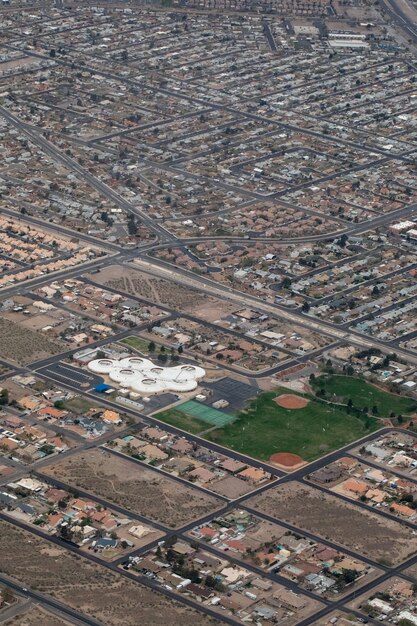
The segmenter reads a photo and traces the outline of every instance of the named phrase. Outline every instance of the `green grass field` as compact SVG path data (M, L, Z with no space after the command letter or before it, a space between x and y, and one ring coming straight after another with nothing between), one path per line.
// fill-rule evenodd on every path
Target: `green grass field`
M417 403L412 399L393 394L386 392L363 380L349 376L337 375L323 375L311 382L316 394L320 389L324 389L326 393L325 399L346 403L351 399L354 406L360 409L367 407L370 412L375 405L378 411L378 415L384 417L389 417L391 413L406 415L417 410Z
M242 453L267 461L271 455L277 452L290 452L300 455L303 459L310 461L359 438L377 429L379 425L378 420L371 417L358 418L348 414L344 409L323 403L311 398L309 404L303 409L289 410L278 406L273 400L276 396L289 391L284 389L261 394L250 403L247 409L238 413L235 421L221 428L207 432L207 439ZM207 429L207 425L182 413L180 404L173 410L163 411L154 417L195 434Z
M158 413L155 417L160 420L173 426L193 434L197 434L211 427L209 425L189 415L187 415L176 408L172 408Z
M130 336L121 340L120 342L144 354L148 354L148 349L149 341L136 336Z

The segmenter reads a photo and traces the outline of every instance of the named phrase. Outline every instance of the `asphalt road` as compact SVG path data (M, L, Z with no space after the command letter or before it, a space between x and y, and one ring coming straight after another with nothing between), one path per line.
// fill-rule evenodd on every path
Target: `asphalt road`
M150 218L136 206L126 200L72 159L60 151L39 132L25 124L3 107L0 107L0 114L13 126L18 129L44 150L46 154L74 172L110 201L126 211L134 213L157 238L156 244L148 244L138 251L125 251L114 245L107 246L109 250L115 253L114 257L99 260L91 264L91 268L107 265L113 262L127 262L137 255L142 258L142 269L156 276L168 277L180 284L192 285L214 295L232 300L243 306L249 305L259 310L263 310L275 317L323 333L337 342L341 341L364 347L370 346L377 347L383 351L391 351L391 347L384 343L378 342L354 332L338 328L334 325L318 321L296 312L292 312L222 286L207 279L152 259L143 259L144 251L172 245L187 245L203 239L178 239L166 230L162 224ZM59 362L65 355L59 355L31 365L27 370L36 372L47 379L56 381L62 386L78 392L91 399L94 395L86 391L84 385L93 386L96 378ZM53 611L60 612L75 623L99 626L99 622L67 607L58 602L35 591L29 590L0 576L0 581L31 599L44 605ZM262 467L283 481L292 480L302 480L307 472L311 472L323 464L323 460L315 462L288 476L265 463L257 461L210 443L212 449L247 463ZM359 234L369 229L383 226L394 220L407 216L416 209L417 205L412 205L388 214L380 215L362 224L346 224L345 231L349 234ZM405 17L400 5L400 0L382 0L383 5L399 26L416 40L415 24L410 23ZM149 580L123 572L126 577L137 580L170 597L205 612L210 615L218 617L217 613L169 590L163 589ZM401 573L409 565L417 562L417 557L414 557L397 568L389 568L367 561L383 570L381 576L360 589L360 593L370 590L394 574ZM317 614L301 622L298 626L308 626L320 616L326 615L337 608L341 608L352 598L349 596L333 602L325 602L326 606ZM255 114L243 113L231 107L209 103L210 107L264 123L268 119ZM351 146L364 149L362 145L352 142L326 136L321 133L308 130L300 129L312 137L334 141L339 145ZM156 419L134 411L129 411L146 424L162 425L166 431L182 435L180 430L161 423ZM209 104L190 95L162 89L155 89L155 91L183 99L195 104ZM226 502L219 512L228 511L237 505L246 507L251 494L243 497L232 503ZM102 499L94 498L99 502L148 524L148 520L142 516L135 515ZM281 576L271 574L270 577L299 593L313 597L312 593L303 591L287 580L281 580ZM156 524L168 537L175 532L184 534L198 522L193 522L175 531ZM405 160L404 155L392 156L383 150L371 148L372 152L379 154L383 157L380 161L391 159ZM76 268L53 275L60 278L80 275L86 268ZM25 289L30 289L50 281L50 277L42 277L25 283ZM407 350L396 350L399 354L411 362L417 365L417 357ZM116 570L117 563L104 565L102 561L90 553L86 558L110 569ZM327 456L324 460L327 464L349 450L350 445L342 450ZM328 233L324 236L300 238L299 242L316 241L332 238ZM277 129L283 128L297 132L301 130L296 126L275 122ZM100 396L100 404L120 410L120 406ZM20 292L22 288L18 286L2 291L2 296L12 295ZM187 435L188 440L206 445L205 441L195 436ZM236 191L237 187L221 183L215 183L221 188ZM236 620L220 615L221 620L235 626ZM80 240L101 245L93 238L79 236ZM67 234L67 229L51 223L50 227ZM208 521L220 513L215 512L203 518L200 522ZM122 77L115 77L125 83L136 85L136 82ZM114 77L110 72L94 72L109 78ZM306 532L287 525L287 529L297 531L307 536ZM98 445L87 442L77 450ZM272 483L261 487L258 491L266 491L271 488ZM208 546L209 551L225 556L213 547ZM22 528L28 527L15 519L13 523ZM273 37L269 30L270 37L266 34L272 49ZM43 536L42 532L30 527L31 532ZM181 171L171 166L165 166L171 172ZM323 539L311 535L311 539L326 543ZM263 194L245 194L249 197L258 198ZM58 539L48 538L52 542L63 545ZM247 239L232 238L231 241L243 241L247 243ZM36 474L43 466L39 464L34 468ZM297 361L307 360L311 355L306 355ZM40 223L36 218L28 218L33 223ZM28 52L33 56L44 58L48 57ZM368 435L363 441L372 439L375 435ZM374 510L383 518L384 512ZM275 522L286 524L274 518L269 518ZM357 166L358 170L362 169L366 170L366 166ZM57 480L55 484L65 486L61 481ZM8 519L4 514L0 514L0 519ZM283 365L279 365L274 371L278 372ZM238 559L231 558L233 562L240 563ZM321 180L328 180L334 176L329 176ZM79 550L66 545L67 549ZM88 492L79 492L89 497ZM26 472L28 468L16 470ZM335 547L330 541L326 544ZM89 68L80 66L84 71ZM258 568L251 568L258 573ZM207 177L207 182L213 182ZM270 517L263 515L266 520ZM339 220L343 228L343 221ZM391 519L391 515L384 513ZM352 556L357 556L353 551Z

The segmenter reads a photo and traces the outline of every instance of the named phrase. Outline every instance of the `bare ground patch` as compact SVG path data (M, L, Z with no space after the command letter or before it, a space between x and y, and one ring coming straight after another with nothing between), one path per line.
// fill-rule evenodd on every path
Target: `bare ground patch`
M51 556L49 549L51 545L47 540L17 528L8 522L0 521L0 534L3 545L7 545L7 549L0 552L0 570L6 575L35 590L54 597L72 608L98 620L107 626L137 626L139 617L141 626L156 626L161 623L167 626L196 626L208 626L219 623L154 591L149 589L138 582L131 581L121 575L90 562L86 559L60 548L55 548ZM62 626L58 623L50 626Z
M334 496L295 482L289 482L271 489L264 493L249 500L248 505L257 510L276 517L331 541L346 547L377 561L391 561L393 565L400 563L417 551L417 538L408 527L402 526L399 522L382 517L371 511L367 511L343 501Z
M20 364L24 364L62 352L63 348L57 343L50 340L40 332L29 329L5 319L1 317L0 322L0 357Z
M59 617L39 606L31 606L29 610L19 615L4 622L4 626L38 626L42 623L42 626L71 626L71 622Z
M277 405L283 408L290 409L297 409L304 408L308 405L309 401L305 398L296 395L290 394L283 394L273 399Z
M180 311L189 312L207 321L214 321L226 314L231 312L237 308L235 304L224 302L206 295L203 291L181 285L171 281L155 277L140 271L118 266L111 266L91 276L94 281L129 294L149 300L158 305L173 308Z
M124 508L130 510L151 520L173 528L181 526L190 521L197 519L221 506L222 502L215 497L198 491L128 460L116 456L101 449L96 449L74 455L43 469L43 473L52 476L73 486L90 492Z

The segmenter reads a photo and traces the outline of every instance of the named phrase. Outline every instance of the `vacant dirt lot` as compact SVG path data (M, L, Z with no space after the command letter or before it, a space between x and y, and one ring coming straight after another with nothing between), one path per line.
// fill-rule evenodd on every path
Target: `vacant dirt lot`
M406 569L405 569L403 573L416 579L417 582L417 564L415 564L410 567Z
M6 360L15 362L19 364L24 364L62 352L64 348L57 343L50 340L40 332L30 330L1 317L0 322L0 357Z
M87 453L77 454L44 469L43 472L75 487L86 490L122 507L144 516L149 519L173 528L179 527L220 507L223 503L214 496L207 495L130 461L116 456L103 450L92 450Z
M250 500L248 504L255 509L283 520L353 550L377 561L398 564L417 551L417 537L413 535L411 530L397 522L382 517L371 511L366 511L328 494L295 482L290 482L278 486Z
M151 301L156 304L191 313L208 321L213 321L235 309L236 305L220 301L215 298L209 297L201 291L183 286L170 281L154 277L148 274L135 270L130 270L124 267L111 266L96 274L91 275L91 279L102 284Z
M71 622L63 619L38 606L32 606L29 610L5 622L3 626L38 626L42 623L42 626L71 626Z
M82 557L55 546L46 540L19 529L7 522L0 521L0 534L7 549L0 552L0 571L26 586L45 594L50 595L71 607L100 621L106 626L138 626L138 615L141 626L156 626L161 623L167 626L196 626L209 626L217 623L194 610L170 600L137 582L131 581L123 576L91 563ZM43 620L36 622L36 626L44 624ZM49 626L62 626L53 622ZM27 626L24 621L20 626Z

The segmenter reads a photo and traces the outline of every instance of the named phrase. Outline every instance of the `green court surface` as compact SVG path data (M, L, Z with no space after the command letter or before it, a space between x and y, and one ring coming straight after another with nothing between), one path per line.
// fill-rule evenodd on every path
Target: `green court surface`
M175 407L180 411L210 425L220 428L234 421L235 417L196 401L191 400Z

